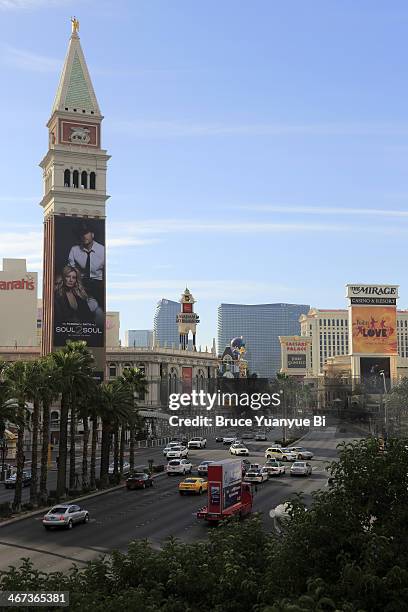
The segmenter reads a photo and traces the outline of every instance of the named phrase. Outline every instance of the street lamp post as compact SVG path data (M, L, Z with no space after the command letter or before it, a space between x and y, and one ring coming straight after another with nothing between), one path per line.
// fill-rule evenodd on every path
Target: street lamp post
M381 392L381 406L383 407L384 411L384 426L385 436L387 439L388 435L388 411L387 400L383 401L383 395ZM386 384L385 372L381 369L379 373L383 380L384 390L384 391L385 396L388 392Z

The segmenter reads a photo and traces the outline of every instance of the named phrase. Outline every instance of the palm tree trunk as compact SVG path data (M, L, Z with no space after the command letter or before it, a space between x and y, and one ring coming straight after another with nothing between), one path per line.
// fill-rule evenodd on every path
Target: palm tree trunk
M20 511L22 498L22 479L24 467L24 414L25 406L19 406L18 411L18 422L19 420L16 454L16 463L17 467L16 484L13 505L13 509L16 511Z
M135 457L135 427L133 423L131 423L130 426L130 432L129 453L129 457L130 471L132 472L134 471Z
M122 424L121 429L120 436L120 440L119 461L119 471L121 475L123 474L124 458L125 437L126 430L124 424Z
M50 440L50 410L49 403L43 399L42 422L42 442L41 457L40 480L40 500L41 504L46 504L48 496L47 487L48 463L48 452Z
M57 479L57 498L59 499L65 497L66 491L66 479L67 457L67 444L68 424L69 402L68 393L63 393L61 400L60 427L59 452L59 457Z
M76 485L76 457L75 446L76 424L76 412L72 401L71 406L71 410L70 433L70 458L69 465L70 463L69 480L69 489L71 490L75 489Z
M88 454L89 432L89 425L88 416L83 416L83 425L84 429L83 438L82 466L82 488L83 490L87 489L88 485Z
M103 488L108 485L109 455L110 453L110 439L111 427L109 422L102 421L102 434L101 453L100 476L101 487Z
M98 420L95 415L92 419L92 424L91 447L91 452L90 475L90 487L92 490L96 488L96 462L97 440L98 424Z
M119 480L118 479L119 469L119 425L115 425L114 436L114 468L113 472L115 481Z
M33 403L32 426L32 442L31 473L30 496L30 502L34 505L36 505L38 500L37 482L38 480L37 476L38 472L38 445L39 423L39 417L40 407L38 399L35 399Z

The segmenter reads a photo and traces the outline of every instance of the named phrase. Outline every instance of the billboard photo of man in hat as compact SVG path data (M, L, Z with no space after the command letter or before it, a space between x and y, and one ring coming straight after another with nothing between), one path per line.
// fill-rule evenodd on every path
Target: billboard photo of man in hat
M82 282L89 296L95 298L99 305L104 309L104 279L105 257L105 247L94 239L95 234L93 226L88 222L83 221L78 228L78 238L79 244L72 246L69 253L68 260L68 264L81 272L82 278Z

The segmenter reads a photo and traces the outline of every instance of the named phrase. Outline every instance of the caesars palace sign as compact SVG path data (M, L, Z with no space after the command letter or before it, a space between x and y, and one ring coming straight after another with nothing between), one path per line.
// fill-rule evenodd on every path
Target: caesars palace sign
M15 280L5 281L0 281L0 291L26 290L31 291L35 291L35 282L31 277L26 279Z

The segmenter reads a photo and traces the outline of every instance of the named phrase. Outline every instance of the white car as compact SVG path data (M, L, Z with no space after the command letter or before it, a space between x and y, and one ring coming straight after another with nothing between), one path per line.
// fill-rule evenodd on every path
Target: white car
M312 474L312 468L311 464L305 461L295 461L292 465L290 469L290 475L293 476L311 476Z
M268 459L266 462L264 467L267 469L269 477L270 476L272 476L285 474L286 470L284 464L279 461L275 459Z
M179 442L170 442L170 443L166 445L166 446L163 450L163 455L166 456L169 451L175 447L177 447L181 446L181 443Z
M282 449L281 447L274 446L276 447L269 447L265 452L265 457L268 459L277 459L281 461L296 461L296 455L286 449Z
M236 444L232 444L229 450L232 455L245 456L249 456L249 452L247 448L243 445L238 443L234 443Z
M206 446L206 439L201 437L195 437L190 440L189 439L188 445L187 445L189 449L196 448L205 448Z
M257 433L255 436L255 441L267 441L267 437L265 433Z
M178 458L178 459L183 458L187 458L188 456L188 449L184 446L175 446L168 451L166 455L167 459Z
M128 474L130 471L130 465L128 462L124 462L123 465L123 474ZM109 474L113 474L114 472L114 465L112 462L109 467ZM118 471L119 473L120 466L118 462Z
M181 474L185 475L187 473L191 474L192 468L192 464L185 459L174 459L169 461L166 469L168 476L175 474Z
M245 475L243 479L245 483L246 482L263 483L263 482L268 480L269 477L267 469L264 467L262 467L257 470L250 469Z
M226 445L230 445L237 442L237 438L234 436L224 436L222 440L223 444Z
M75 523L89 523L89 515L88 511L75 504L59 504L51 509L43 518L42 522L44 527L48 530L52 528L62 528L71 529Z
M300 447L289 447L285 450L292 452L296 455L296 459L301 460L311 460L314 456L312 452L305 449L306 448Z

